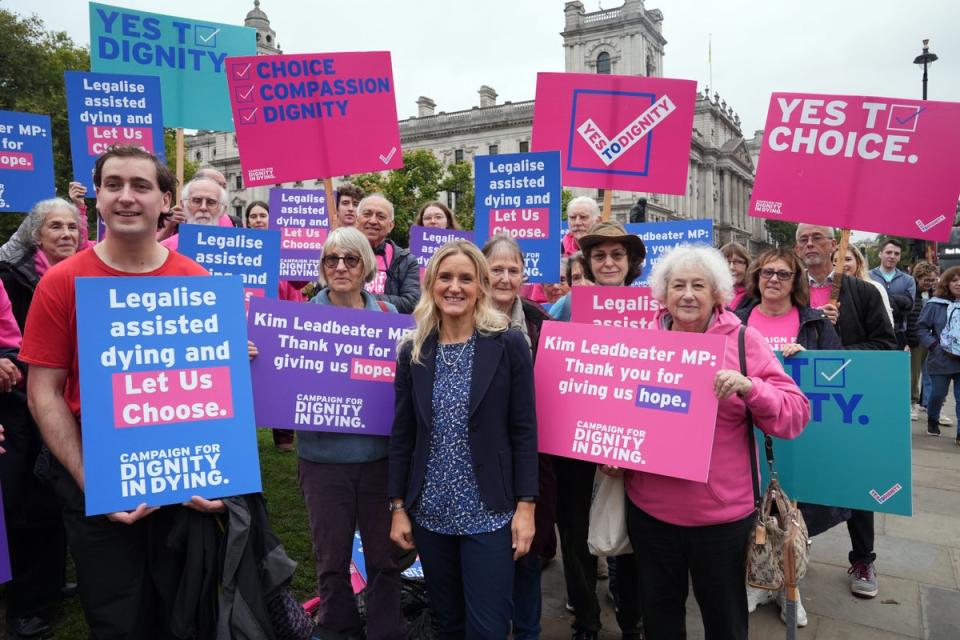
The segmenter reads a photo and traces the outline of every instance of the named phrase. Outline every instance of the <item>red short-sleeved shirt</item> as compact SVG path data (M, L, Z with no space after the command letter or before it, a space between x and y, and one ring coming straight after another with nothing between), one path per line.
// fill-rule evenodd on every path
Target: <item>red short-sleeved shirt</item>
M143 273L131 273L115 270L101 260L93 249L83 251L51 268L41 279L33 297L26 321L23 342L19 357L22 361L43 367L68 370L64 391L64 399L75 416L80 417L80 399L75 288L74 281L75 277L146 276L181 276L208 275L207 271L190 259L172 250L162 265L156 270Z

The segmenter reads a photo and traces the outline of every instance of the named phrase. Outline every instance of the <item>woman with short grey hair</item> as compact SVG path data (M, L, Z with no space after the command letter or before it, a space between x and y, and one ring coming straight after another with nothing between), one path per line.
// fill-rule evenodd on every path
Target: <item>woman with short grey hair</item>
M0 277L10 297L15 317L22 333L34 291L41 277L48 268L75 254L85 238L83 231L84 221L78 209L73 203L59 197L40 201L35 204L18 229L0 249Z
M725 337L722 368L714 376L713 391L718 403L707 482L703 483L641 472L626 472L625 483L628 500L627 527L639 569L641 607L646 635L651 638L679 638L684 634L689 574L701 612L707 637L747 640L748 617L744 564L749 530L753 527L755 496L759 495L751 465L756 465L756 449L751 436L754 425L769 435L787 439L798 436L811 416L807 399L784 369L760 332L752 327L743 327L738 317L725 306L733 295L733 280L723 255L716 249L699 246L681 246L667 253L653 269L650 279L654 297L662 305L654 319L656 329L708 334ZM740 359L745 363L745 372L741 373Z

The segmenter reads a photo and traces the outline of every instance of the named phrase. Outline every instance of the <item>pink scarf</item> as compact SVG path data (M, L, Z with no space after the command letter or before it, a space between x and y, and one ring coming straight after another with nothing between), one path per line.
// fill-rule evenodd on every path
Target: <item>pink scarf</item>
M577 239L569 231L562 240L562 256L568 256L580 250L580 248Z

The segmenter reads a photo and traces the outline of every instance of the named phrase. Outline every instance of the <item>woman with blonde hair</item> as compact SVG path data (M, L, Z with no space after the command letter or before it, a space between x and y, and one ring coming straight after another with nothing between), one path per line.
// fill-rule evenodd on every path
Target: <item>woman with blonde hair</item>
M534 512L538 489L538 466L533 372L530 350L525 338L493 304L488 263L474 244L456 240L441 247L426 266L420 300L413 311L417 327L400 342L395 381L396 409L389 450L389 492L392 517L391 539L404 550L418 548L440 637L506 638L510 631L514 562L528 552L534 533Z

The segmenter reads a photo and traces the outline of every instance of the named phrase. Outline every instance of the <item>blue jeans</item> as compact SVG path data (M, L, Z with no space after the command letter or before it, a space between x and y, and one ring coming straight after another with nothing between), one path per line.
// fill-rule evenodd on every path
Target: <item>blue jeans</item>
M472 535L448 535L435 533L421 527L413 520L413 532L420 557L435 619L438 639L496 640L508 638L512 613L512 600L514 572L511 525L507 525L496 531Z
M542 608L541 593L541 568L539 554L529 553L515 562L513 594L513 602L514 606L512 628L512 639L517 640L536 640L540 639L541 627L540 621Z
M933 374L930 376L932 383L931 393L927 407L928 423L935 423L939 420L942 407L946 398L950 383L952 380L954 385L954 397L957 405L958 415L960 415L960 373L955 374L945 375Z
M932 381L927 369L927 364L925 360L921 369L921 379L922 395L920 403L923 406L927 406L930 397L932 393Z

